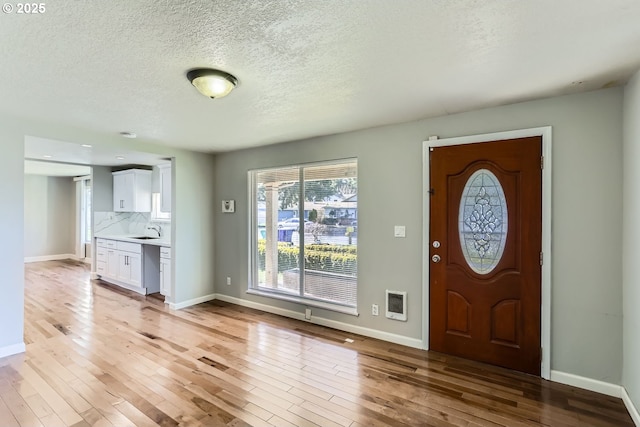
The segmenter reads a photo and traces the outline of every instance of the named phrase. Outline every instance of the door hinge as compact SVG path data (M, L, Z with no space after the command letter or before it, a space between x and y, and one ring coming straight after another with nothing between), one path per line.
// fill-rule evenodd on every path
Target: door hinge
M542 267L543 263L543 252L540 252L540 264Z
M540 162L541 166L541 169L544 169L544 156L541 156L541 164Z
M427 192L432 196L433 196L435 192L436 191L432 188Z

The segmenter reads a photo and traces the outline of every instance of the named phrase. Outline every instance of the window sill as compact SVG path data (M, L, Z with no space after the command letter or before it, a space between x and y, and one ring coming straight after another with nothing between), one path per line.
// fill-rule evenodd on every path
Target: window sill
M359 316L357 309L357 307L349 307L311 299L301 297L292 295L288 295L279 293L263 291L256 289L248 289L246 293L280 300L302 304L306 306L319 308L354 316Z

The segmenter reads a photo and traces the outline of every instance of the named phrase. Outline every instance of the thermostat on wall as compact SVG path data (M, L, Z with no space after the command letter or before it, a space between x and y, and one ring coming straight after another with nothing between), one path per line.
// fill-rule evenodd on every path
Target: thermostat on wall
M403 291L386 290L386 317L394 320L407 321L407 293Z
M235 201L233 200L223 200L222 203L222 212L225 213L234 213L235 211Z

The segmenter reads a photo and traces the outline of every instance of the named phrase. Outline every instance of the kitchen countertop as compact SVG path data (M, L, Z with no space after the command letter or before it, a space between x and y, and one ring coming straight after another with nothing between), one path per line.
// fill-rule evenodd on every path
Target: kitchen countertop
M97 234L93 237L102 239L115 240L127 242L166 247L171 247L171 242L169 237L164 236L159 238L148 239L144 239L134 238L140 235L117 235Z

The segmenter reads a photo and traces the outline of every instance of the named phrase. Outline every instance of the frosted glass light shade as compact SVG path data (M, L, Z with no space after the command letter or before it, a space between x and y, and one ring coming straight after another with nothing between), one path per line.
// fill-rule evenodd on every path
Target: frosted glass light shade
M226 96L234 89L237 84L237 79L232 75L222 71L210 69L197 69L188 72L187 77L195 88L205 96L212 98L220 98Z

